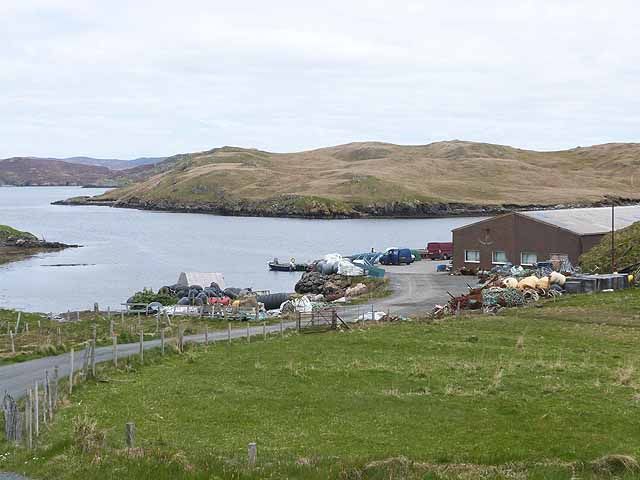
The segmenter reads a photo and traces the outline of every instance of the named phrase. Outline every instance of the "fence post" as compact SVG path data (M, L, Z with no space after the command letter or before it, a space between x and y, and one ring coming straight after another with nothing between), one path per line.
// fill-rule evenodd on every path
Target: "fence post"
M301 330L301 312L297 311L297 331L300 332Z
M284 319L280 318L280 335L282 339L284 337L284 333L283 320Z
M96 355L95 348L96 350L97 331L97 327L95 323L93 326L93 336L91 346L91 373L93 378L97 377L96 376Z
M39 438L39 397L38 386L38 382L36 379L34 387L34 399L35 403L34 408L35 432L36 439L38 436Z
M10 334L11 348L11 352L15 354L15 344L14 335L12 331L10 329L9 334Z
M117 368L118 366L118 350L117 335L114 333L112 336L112 354L114 367Z
M53 405L54 411L57 407L58 399L58 391L59 373L59 369L58 365L55 365L54 368L53 381L52 385L53 393Z
M144 363L144 334L142 330L140 332L140 341L139 354L139 358L141 363Z
M16 325L15 329L16 335L19 331L19 327L21 318L21 311L18 311Z
M231 323L232 322L228 321L228 343L230 346L231 342Z
M80 322L78 321L80 321L80 312L78 311L76 311L76 321Z
M208 325L205 325L205 346L208 346L209 343L208 338Z
M49 374L48 370L45 370L46 395L47 399L47 408L49 420L51 423L53 420L53 405L52 392Z
M25 403L25 419L26 423L27 443L27 447L31 450L33 447L33 394L31 388L28 388L27 391Z
M263 340L266 340L267 338L266 326L266 322L263 322Z
M48 377L48 372L46 372L47 374L44 381L43 382L43 396L42 409L43 425L47 425L48 423L48 416L47 412L48 400L48 391L47 386L46 377Z
M164 356L165 354L165 334L164 327L160 329L161 350L161 355Z
M70 361L69 382L69 395L73 394L72 393L73 388L74 370L74 347L71 347L70 354Z
M128 422L125 426L125 433L126 439L125 437L127 448L133 448L135 444L135 434L136 436L135 424L132 422Z
M251 467L255 466L257 459L257 446L255 442L252 442L248 444L248 465Z
M246 333L247 339L247 343L250 343L251 336L250 331L249 323L247 320Z

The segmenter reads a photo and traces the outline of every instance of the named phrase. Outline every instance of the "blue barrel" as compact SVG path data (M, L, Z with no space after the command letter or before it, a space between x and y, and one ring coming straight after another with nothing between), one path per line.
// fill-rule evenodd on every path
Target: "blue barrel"
M447 270L447 265L445 264L439 264L438 266L437 264L436 271L439 272L446 272Z

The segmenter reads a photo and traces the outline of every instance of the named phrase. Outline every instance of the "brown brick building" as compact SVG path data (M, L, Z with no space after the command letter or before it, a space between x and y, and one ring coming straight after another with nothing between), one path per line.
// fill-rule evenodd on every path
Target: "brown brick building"
M452 230L454 247L453 262L454 269L465 267L476 269L490 269L499 264L510 263L514 265L532 265L539 261L548 260L552 254L566 254L575 266L580 256L599 242L605 234L611 230L612 215L611 207L598 208L515 212L491 218ZM623 228L640 220L640 206L615 207L615 229Z

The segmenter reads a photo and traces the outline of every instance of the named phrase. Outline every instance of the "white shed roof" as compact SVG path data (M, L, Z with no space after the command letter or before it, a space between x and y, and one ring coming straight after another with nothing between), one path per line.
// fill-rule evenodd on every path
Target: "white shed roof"
M213 281L218 284L221 289L225 289L225 283L223 273L205 272L182 272L179 276L177 283L180 286L187 286L198 285L204 288L209 287Z
M597 208L585 208L554 210L524 211L520 213L534 219L548 223L571 231L581 235L600 234L606 233L611 231L611 207L599 207ZM636 222L640 221L640 205L628 206L615 207L615 230L624 228Z

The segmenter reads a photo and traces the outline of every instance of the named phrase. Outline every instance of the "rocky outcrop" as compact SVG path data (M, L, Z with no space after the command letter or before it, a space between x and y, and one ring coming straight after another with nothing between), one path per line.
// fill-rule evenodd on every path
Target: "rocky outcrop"
M80 245L71 245L58 242L50 242L42 240L27 232L22 232L0 225L0 264L20 260L35 254L43 252L55 251L70 248L76 248Z

